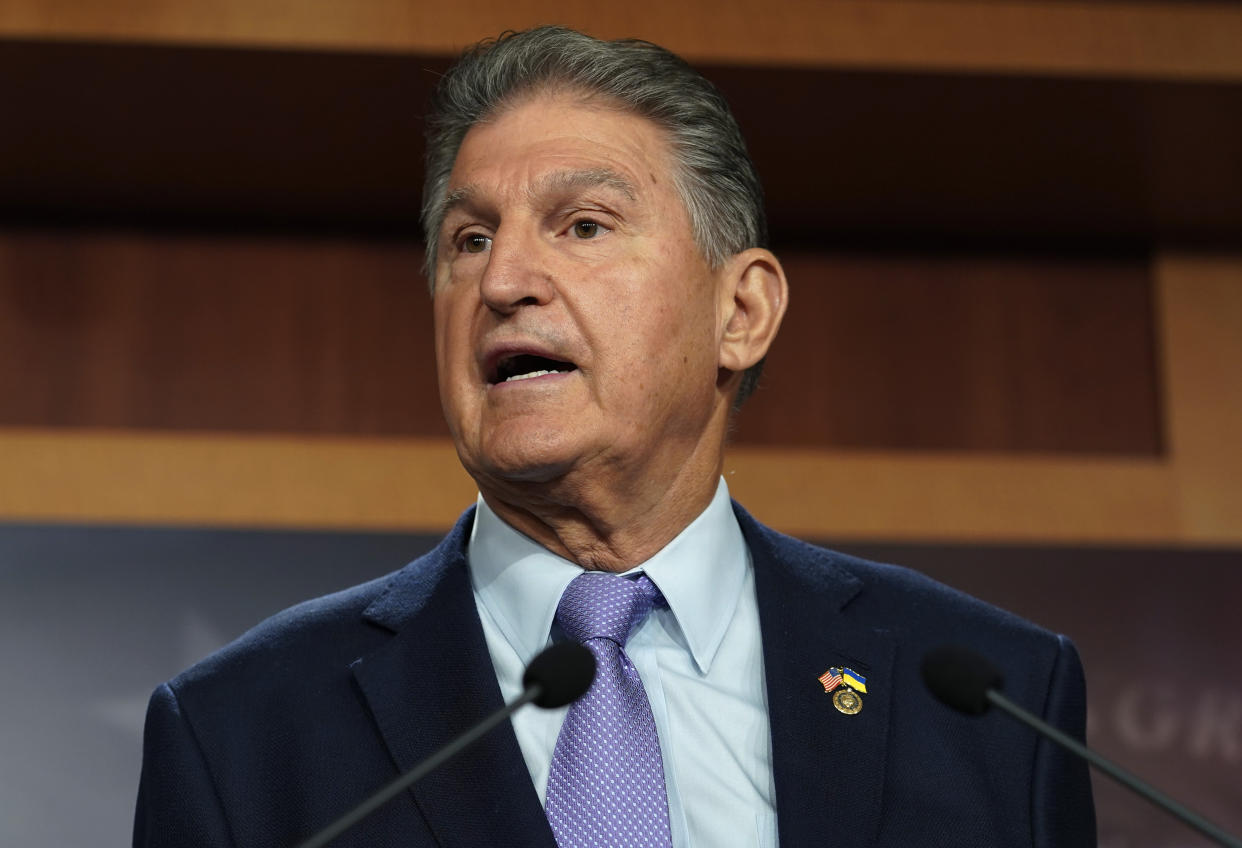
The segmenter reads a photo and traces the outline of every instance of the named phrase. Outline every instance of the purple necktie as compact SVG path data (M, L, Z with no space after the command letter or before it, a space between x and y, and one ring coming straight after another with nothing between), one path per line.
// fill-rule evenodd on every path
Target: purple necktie
M630 848L634 846L671 847L666 790L659 742L651 708L638 673L623 648L630 634L664 598L646 575L633 579L608 574L588 573L576 577L563 594L556 613L556 620L570 637L584 644L597 659L597 675L588 693L571 706L557 740L550 771L545 807L559 848Z

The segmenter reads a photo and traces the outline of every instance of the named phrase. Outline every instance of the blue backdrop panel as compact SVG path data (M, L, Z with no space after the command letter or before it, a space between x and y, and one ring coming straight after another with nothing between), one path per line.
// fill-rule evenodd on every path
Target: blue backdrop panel
M65 845L126 846L139 770L141 726L147 698L154 686L285 606L393 571L433 545L438 537L402 534L293 532L0 525L0 845L58 848ZM843 545L864 556L903 563L1074 637L1089 672L1092 743L1232 829L1242 831L1242 620L1242 552L883 545ZM1208 844L1097 779L1103 848L1169 848Z

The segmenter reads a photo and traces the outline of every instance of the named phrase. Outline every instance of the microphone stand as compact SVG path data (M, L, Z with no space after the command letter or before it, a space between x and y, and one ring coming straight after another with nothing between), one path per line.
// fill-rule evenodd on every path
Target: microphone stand
M1075 754L1087 760L1090 764L1133 791L1165 810L1210 839L1227 848L1242 848L1242 841L1233 836L1122 768L1083 745L1075 739L1030 713L990 686L985 692L988 702Z
M455 756L512 715L515 711L540 697L544 687L537 684L529 687L517 698L492 714L463 734L450 742L410 771L400 775L375 793L307 840L299 844L296 848L323 848L334 839L442 764Z
M296 848L322 848L342 833L475 742L524 706L532 702L546 710L566 705L580 698L592 684L595 673L595 661L590 651L577 642L567 641L551 645L534 658L528 666L522 680L524 691L516 698L453 740L409 771L399 776L307 840L299 844Z

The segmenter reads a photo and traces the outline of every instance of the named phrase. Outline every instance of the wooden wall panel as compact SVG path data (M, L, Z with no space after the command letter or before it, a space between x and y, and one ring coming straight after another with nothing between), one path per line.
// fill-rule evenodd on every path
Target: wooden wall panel
M66 231L13 231L0 238L0 424L12 426L69 426L371 434L444 435L434 372L429 296L419 270L422 256L420 245L378 241L93 233Z
M1032 246L1175 242L1242 244L1242 85L1155 81L707 65L700 67L730 100L763 180L772 234L781 243L898 246L997 242ZM11 130L0 133L0 220L229 231L265 229L407 236L417 232L423 157L422 114L446 57L0 40L0 111Z
M441 530L448 529L476 492L448 440L189 434L138 431L0 430L0 519L10 521ZM732 493L759 518L780 530L808 538L1145 543L1195 540L1182 532L1174 473L1162 462L1150 459L1017 458L963 453L877 453L734 446L727 452L724 472ZM1242 524L1217 534L1215 541L1242 541Z
M138 223L145 226L242 231L256 229L417 232L423 156L421 116L437 75L448 61L391 56L70 43L0 42L0 110L10 127L0 135L0 215L19 222L34 220Z
M743 409L737 436L739 442L789 446L1068 452L1156 455L1162 444L1149 270L1144 260L931 255L801 254L785 257L791 284L790 316L770 356L766 376L752 406Z
M1235 3L924 0L808 0L679 5L653 0L595 8L483 1L470 14L413 0L185 3L180 0L13 0L0 8L0 113L26 132L0 134L0 212L5 222L179 227L199 234L0 231L0 518L439 528L470 493L445 438L434 399L414 246L373 237L413 232L420 96L449 53L497 30L556 19L606 37L641 34L717 71L755 143L784 245L813 245L811 260L789 253L795 278L794 315L774 354L765 398L746 411L728 467L737 492L776 526L813 536L1238 543L1238 378L1238 204L1242 7ZM1158 261L1155 331L1144 262L1119 254L1102 263L991 256L878 257L889 246L956 244L975 250L998 246L1157 244L1179 248ZM302 236L209 236L209 231L302 231ZM878 246L875 254L825 255L826 246Z
M504 31L555 21L605 38L642 37L661 43L694 60L727 63L906 68L1211 79L1242 77L1242 12L1234 3L1064 0L792 0L776 4L762 0L667 2L663 0L631 0L625 3L577 5L536 0L474 0L466 14L459 7L414 0L369 0L365 3L342 3L338 0L215 0L193 3L177 0L8 0L0 9L0 34L21 37L453 53L478 40Z
M1163 349L1163 369L1167 377L1169 452L1175 466L1186 534L1208 541L1236 544L1242 532L1242 254L1172 251L1159 257L1156 268Z
M435 383L429 301L419 274L417 245L358 240L85 233L47 230L10 232L0 245L0 426L118 427L423 436L444 436ZM1039 451L1155 455L1161 449L1154 344L1146 263L1128 259L1102 260L817 254L789 256L793 307L772 354L765 386L744 410L736 434L740 443L808 447Z

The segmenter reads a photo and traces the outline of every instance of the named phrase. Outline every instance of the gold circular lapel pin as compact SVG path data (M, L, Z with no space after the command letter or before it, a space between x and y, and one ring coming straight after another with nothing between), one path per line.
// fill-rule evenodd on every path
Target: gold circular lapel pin
M854 715L862 711L863 701L861 695L867 693L866 678L849 668L832 667L818 678L826 694L832 694L833 705L841 714Z
M862 700L853 690L846 687L840 687L833 695L833 703L836 709L843 714L852 715L856 714L862 710Z

